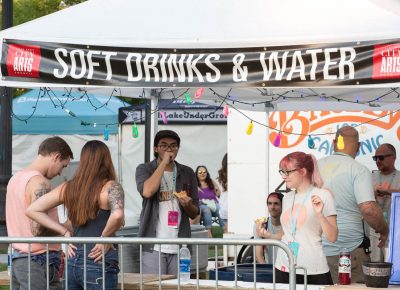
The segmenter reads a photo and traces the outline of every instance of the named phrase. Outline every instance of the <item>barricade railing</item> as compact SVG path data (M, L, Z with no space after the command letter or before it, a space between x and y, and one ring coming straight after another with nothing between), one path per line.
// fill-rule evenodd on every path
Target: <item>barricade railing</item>
M199 245L215 245L215 289L219 288L218 277L218 246L234 246L234 256L237 257L237 246L246 245L253 246L253 288L257 290L257 282L256 275L257 271L256 260L256 251L255 246L273 246L273 257L276 251L275 247L281 248L287 255L289 266L289 279L288 290L296 290L296 270L295 259L289 247L281 241L264 239L220 239L198 238L183 238L171 239L149 238L120 237L104 238L82 238L46 237L24 238L0 237L0 244L5 244L20 243L29 244L28 263L28 276L29 290L31 285L30 275L31 263L31 255L30 251L32 243L37 243L46 244L46 269L47 289L49 289L49 244L84 244L84 269L86 269L87 251L87 244L103 244L102 261L102 274L105 278L105 265L104 244L119 244L119 264L121 277L120 284L120 289L124 289L124 280L125 276L124 265L123 247L129 245L139 245L140 262L139 281L140 289L142 290L144 286L142 263L143 245L154 244L192 245L192 252L196 251L196 284L194 289L204 288L200 286L199 271ZM65 289L68 289L68 259L65 257L64 270ZM234 284L234 289L238 289L238 272L236 258L234 264L234 273L235 277ZM162 278L160 264L161 253L159 252L159 258L158 289L162 289ZM180 258L178 250L177 289L180 290L181 285L179 269L179 262ZM273 275L273 289L276 289L274 260L272 269ZM307 284L306 269L303 268L305 274L304 281L306 290ZM84 289L86 289L86 271L84 271ZM12 259L10 259L10 266L12 270L13 264ZM12 285L10 276L10 289L13 290ZM102 283L105 290L105 283Z

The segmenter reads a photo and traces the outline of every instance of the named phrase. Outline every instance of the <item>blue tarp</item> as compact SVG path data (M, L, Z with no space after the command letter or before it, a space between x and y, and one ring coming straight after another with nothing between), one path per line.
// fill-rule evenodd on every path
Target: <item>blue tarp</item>
M127 105L116 97L104 96L80 93L73 93L69 94L64 91L46 91L32 90L24 94L13 100L13 134L43 134L70 135L74 134L87 135L103 135L106 124L110 135L118 133L118 109ZM106 103L107 101L107 106L101 106Z

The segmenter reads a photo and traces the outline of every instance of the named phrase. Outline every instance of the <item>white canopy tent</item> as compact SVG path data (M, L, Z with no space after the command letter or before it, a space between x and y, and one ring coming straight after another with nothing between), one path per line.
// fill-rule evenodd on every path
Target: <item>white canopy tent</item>
M81 4L12 28L0 32L3 48L1 54L5 54L4 43L8 40L43 42L91 46L106 46L120 48L180 49L227 48L248 48L259 47L267 50L274 46L307 45L334 43L353 43L355 47L362 42L395 40L400 44L400 2L391 0L352 0L329 0L325 1L313 0L298 1L294 0L257 0L251 1L233 0L228 2L219 0L190 1L184 0L161 1L157 0L140 1L124 0L90 0ZM258 89L242 88L236 83L228 83L224 88L216 82L218 93L223 96L233 87L230 95L235 94L239 100L267 102L275 107L265 108L265 103L260 106L246 106L236 102L236 106L263 112L274 109L283 110L296 108L301 110L329 108L339 109L345 104L355 110L365 109L392 88L398 88L400 82L390 81L377 84L361 85L355 82L340 89L323 87L315 82L311 92L307 89L297 89L292 98L274 98L289 89ZM265 194L267 187L265 178L268 174L268 141L263 144L243 144L242 136L232 125L228 131L229 173L230 197L239 200L237 208L230 208L230 212L242 212L240 200L249 193L257 192L257 198ZM41 86L56 87L65 87L65 83L55 82L28 82L24 79L19 80L6 78L2 75L0 86L27 87ZM118 87L121 95L138 96L143 90L115 82L105 85L112 88ZM156 109L156 98L172 98L173 94L168 90L163 91L146 89L146 96L153 98L152 108ZM398 103L397 92L393 91L379 101L391 109ZM85 83L69 83L69 87L85 87L90 90L108 90L101 86L95 86ZM337 96L340 100L349 102L320 102L321 96ZM206 90L203 98L222 100L211 90ZM255 117L266 123L269 119L261 114ZM195 87L185 82L174 86L181 87ZM243 176L244 172L254 172L258 174L248 177ZM239 226L230 230L243 233L243 227ZM160 87L174 87L171 84L160 83ZM302 98L302 90L311 97ZM257 209L263 207L262 203L254 204ZM249 146L247 151L237 144ZM237 117L233 116L228 120L229 124ZM254 148L259 154L254 156Z
M166 2L157 0L141 1L117 0L112 1L102 0L90 0L83 3L15 27L0 32L1 38L93 45L100 45L120 47L187 48L226 48L270 46L317 43L354 42L370 40L399 39L400 4L393 0L355 0L351 1L339 0L320 1L316 0L295 1L291 0L280 1L266 0L256 0L249 3L238 0L233 0L229 2L208 0L196 1L175 0Z

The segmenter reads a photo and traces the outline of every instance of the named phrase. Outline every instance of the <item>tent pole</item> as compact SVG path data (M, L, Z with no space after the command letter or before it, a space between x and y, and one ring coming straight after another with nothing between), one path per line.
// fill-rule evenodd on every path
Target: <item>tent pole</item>
M153 155L153 145L152 143L155 135L158 130L158 109L157 111L158 100L156 90L152 89L150 94L151 98L150 99L146 99L145 114L145 157L144 155L145 162L149 162L153 158L152 153ZM153 115L152 112L156 112Z
M11 118L12 96L12 88L2 87L0 89L0 156L0 236L7 236L7 231L5 217L5 210L6 188L12 172L12 127ZM13 9L13 0L2 0L2 29L6 29L12 27Z

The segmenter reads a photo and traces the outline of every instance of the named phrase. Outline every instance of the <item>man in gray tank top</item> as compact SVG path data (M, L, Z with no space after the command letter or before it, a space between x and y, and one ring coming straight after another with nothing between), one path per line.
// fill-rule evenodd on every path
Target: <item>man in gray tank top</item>
M280 218L282 211L282 201L283 197L282 193L273 192L268 195L267 200L267 206L269 214L269 218L265 222L259 221L262 225L257 229L257 222L255 223L254 238L257 239L265 238L268 239L280 239L280 234L278 234L282 232L281 222L280 224ZM273 252L273 246L256 246L256 259L257 263L267 263L272 264L276 257L277 247Z

